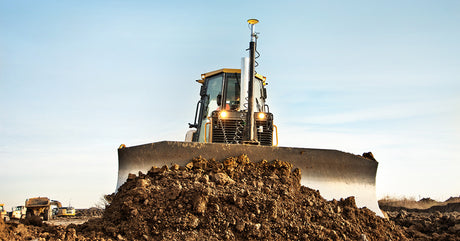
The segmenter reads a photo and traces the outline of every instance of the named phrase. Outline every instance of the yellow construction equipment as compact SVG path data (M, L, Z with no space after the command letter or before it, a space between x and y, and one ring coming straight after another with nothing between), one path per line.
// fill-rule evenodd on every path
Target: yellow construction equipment
M302 177L301 184L319 190L322 196L327 199L337 199L354 196L358 207L367 207L382 217L376 198L375 182L378 163L371 155L361 156L334 150L285 147L278 147L278 138L276 125L274 125L274 116L266 102L267 96L267 78L255 72L257 53L256 47L258 35L255 31L255 25L259 21L251 18L248 22L251 29L251 39L249 45L249 58L242 58L242 69L230 69L226 68L202 74L197 82L201 84L199 100L196 107L194 122L189 124L190 129L186 135L185 142L165 141L136 146L127 147L123 144L118 148L119 166L117 189L126 181L129 173L147 172L152 166L159 166L176 164L185 165L195 157L201 156L207 159L223 160L229 157L245 154L253 161L268 160L279 160L291 162L295 167L300 169Z
M71 207L61 207L57 209L57 211L56 216L60 217L64 216L65 217L71 217L76 215L76 211L75 208Z
M26 217L26 212L27 208L24 206L17 206L13 208L12 207L12 212L10 214L10 219L22 219Z
M53 200L48 199L50 198L44 197L36 197L34 198L30 198L25 201L25 206L27 209L26 213L26 217L28 218L32 216L38 216L42 218L43 218L43 220L47 221L51 219L53 215L52 210L52 206L56 206L61 209L62 205L59 201Z
M9 219L9 217L6 210L5 209L4 204L0 204L0 219L4 221L8 221Z

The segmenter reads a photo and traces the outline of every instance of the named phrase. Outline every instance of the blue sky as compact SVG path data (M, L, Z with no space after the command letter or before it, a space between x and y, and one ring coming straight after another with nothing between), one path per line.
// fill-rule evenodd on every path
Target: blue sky
M372 151L379 162L377 196L430 197L441 200L460 195L458 149L460 142L460 67L460 3L456 1L299 1L238 1L230 3L219 1L0 1L0 167L0 201L10 207L22 204L27 197L48 196L78 207L92 207L101 196L114 191L117 173L117 147L124 142L128 146L164 140L183 140L189 122L193 120L200 85L194 81L203 73L224 67L239 68L241 57L246 56L249 36L246 19L258 18L260 65L256 70L268 77L269 104L279 128L280 145L287 146L336 149L357 154Z

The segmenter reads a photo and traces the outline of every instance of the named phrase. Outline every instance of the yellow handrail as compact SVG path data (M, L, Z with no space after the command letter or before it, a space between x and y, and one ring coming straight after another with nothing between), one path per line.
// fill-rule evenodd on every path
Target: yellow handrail
M276 139L276 145L273 146L278 146L278 130L276 125L273 125L274 129L275 127Z

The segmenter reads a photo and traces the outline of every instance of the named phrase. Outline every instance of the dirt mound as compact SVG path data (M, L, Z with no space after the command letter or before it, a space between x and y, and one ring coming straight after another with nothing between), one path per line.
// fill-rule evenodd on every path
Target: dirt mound
M436 200L429 198L423 198L421 199L417 202L424 203L431 203L436 202Z
M40 234L43 230L44 229L39 227L33 226L27 226L23 224L11 223L4 223L3 220L0 220L0 241L22 240L31 240L37 237L40 237Z
M460 240L460 202L456 202L457 198L451 198L441 203L429 198L425 198L416 202L418 203L428 202L430 204L428 208L410 208L406 207L417 206L412 204L409 205L402 203L405 206L400 206L396 205L396 202L389 205L381 205L382 210L386 211L390 219L405 229L408 237L417 240Z
M44 225L43 220L38 216L33 216L29 217L25 218L27 219L21 220L23 224L28 225L30 225L40 227Z
M429 212L459 212L460 214L460 203L458 202L456 203L448 203L445 205L439 205L433 206L426 210Z
M458 197L451 197L445 201L446 203L459 202L460 202L460 196Z
M444 202L430 201L434 199L422 199L420 201L408 204L406 203L402 203L400 204L396 202L394 203L383 202L379 201L379 207L383 210L389 212L402 212L402 211L414 213L423 213L446 212L460 212L460 202L456 202L456 200L446 201ZM416 205L420 203L428 203L428 205Z
M90 221L76 228L79 233L90 234L92 238L110 237L116 239L139 240L201 240L205 239L218 240L228 239L233 240L320 240L324 239L341 240L405 240L404 232L390 221L377 217L370 209L357 209L353 197L338 201L327 201L320 196L319 192L300 185L300 171L296 169L292 171L292 164L280 161L251 163L245 155L237 158L230 158L222 162L197 158L185 167L173 165L170 169L166 166L161 168L154 167L146 174L130 175L128 181L120 187L119 191L111 196L112 200L101 219Z
M79 217L99 217L103 215L104 210L100 208L91 207L93 208L83 209L77 209L76 212L76 216Z
M417 240L460 240L460 212L446 212L442 213L438 211L434 212L414 212L403 210L399 211L387 212L390 219L400 226L405 228L407 237Z
M127 182L121 186L118 192L109 196L111 203L106 209L102 217L91 220L81 225L51 226L46 224L41 227L9 224L7 232L0 232L0 240L94 240L275 240L406 240L405 231L391 221L378 217L370 210L357 208L353 197L338 201L327 201L320 196L319 192L300 185L300 173L298 169L293 170L290 163L278 161L253 163L245 155L220 162L196 158L185 167L174 165L170 168L166 167L159 168L154 167L146 174L130 175Z

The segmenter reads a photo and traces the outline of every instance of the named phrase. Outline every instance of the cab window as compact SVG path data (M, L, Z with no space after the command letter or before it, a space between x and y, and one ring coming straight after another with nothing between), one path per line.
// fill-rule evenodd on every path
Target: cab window
M239 110L240 100L240 82L239 75L237 74L228 74L226 75L227 79L227 87L226 94L225 109L230 110Z
M213 111L218 109L217 98L218 95L221 95L223 74L219 74L214 76L213 76L206 79L206 93L207 97L205 102L204 105L204 109L202 119L201 127L200 129L199 142L204 142L205 125L208 120L207 118L211 115Z

